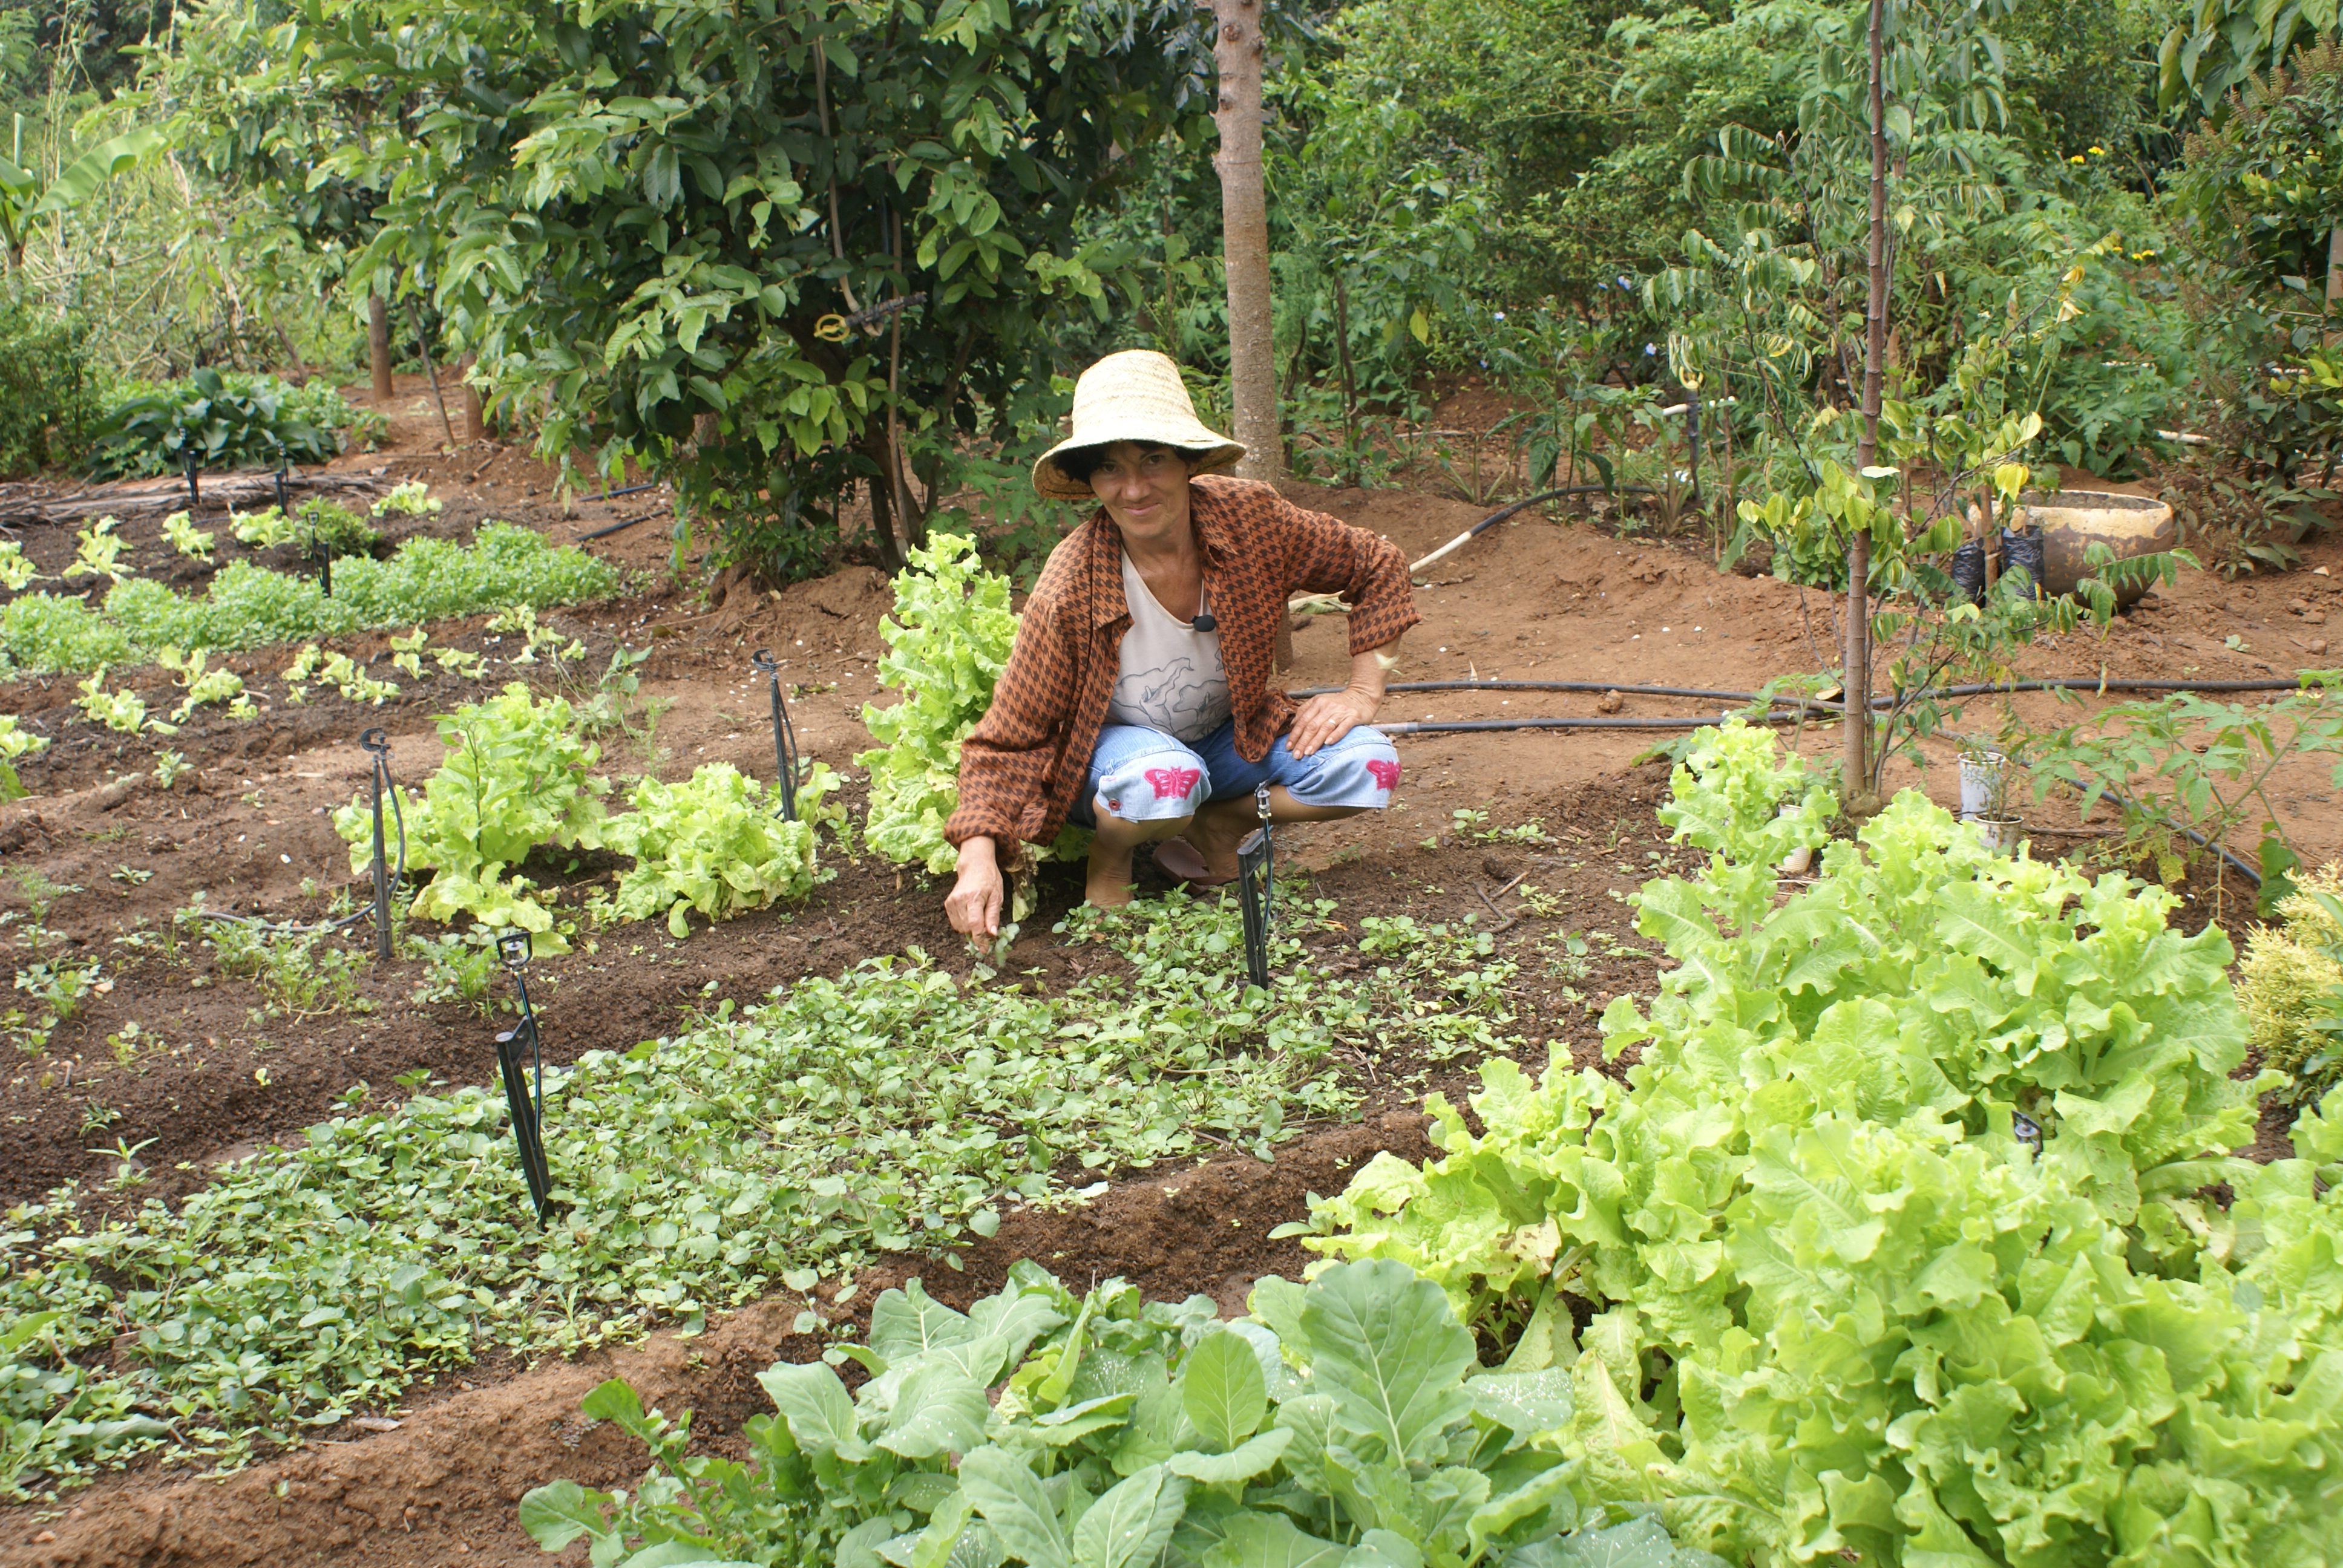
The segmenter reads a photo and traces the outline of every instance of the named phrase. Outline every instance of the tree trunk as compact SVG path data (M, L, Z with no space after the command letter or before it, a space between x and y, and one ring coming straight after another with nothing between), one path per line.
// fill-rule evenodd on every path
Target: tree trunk
M1248 449L1236 472L1250 478L1272 479L1282 472L1262 146L1263 45L1260 28L1261 0L1212 0L1218 28L1214 53L1220 78L1215 113L1220 146L1214 160L1222 192L1224 262L1230 320L1234 438Z
M479 443L487 438L484 403L479 388L470 380L470 373L476 362L476 355L468 351L460 357L457 367L462 412L461 438L465 443Z
M373 396L378 403L386 403L394 397L394 387L387 302L378 292L370 292L368 297L368 318L367 339Z
M1862 397L1863 432L1858 446L1858 467L1868 468L1875 463L1882 395L1888 307L1885 208L1888 148L1884 126L1883 0L1870 0L1868 26L1870 146L1871 154L1865 348ZM1871 780L1870 658L1867 592L1870 540L1867 531L1858 530L1850 540L1848 553L1849 588L1846 627L1843 802L1851 817L1875 812L1878 803Z

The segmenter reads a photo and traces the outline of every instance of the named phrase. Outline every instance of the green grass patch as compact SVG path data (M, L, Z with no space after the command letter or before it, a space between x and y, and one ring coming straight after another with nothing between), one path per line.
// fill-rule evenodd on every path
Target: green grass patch
M486 523L470 547L442 539L411 539L387 560L353 556L335 563L335 594L327 598L317 581L236 561L219 572L204 596L185 596L151 578L129 578L113 587L100 609L69 595L25 594L0 608L0 675L79 673L107 666L152 660L162 648L236 650L463 616L524 604L540 608L606 597L623 584L620 570L570 547L550 547L539 535L509 524Z

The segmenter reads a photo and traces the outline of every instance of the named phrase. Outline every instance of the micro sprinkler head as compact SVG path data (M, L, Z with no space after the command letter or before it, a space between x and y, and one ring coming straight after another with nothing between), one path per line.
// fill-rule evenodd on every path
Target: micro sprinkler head
M789 719L779 677L779 665L769 648L758 648L751 656L752 668L768 678L774 738L777 781L782 818L789 822L797 820L795 797L799 769L799 760L793 728Z
M386 846L383 810L385 795L389 793L388 760L390 747L386 729L376 727L363 731L359 742L362 750L372 759L372 801L373 854L371 869L377 941L377 958L387 960L394 956L389 901L390 875L386 861ZM402 820L401 837L403 870L404 839Z
M541 1040L523 973L531 953L531 936L527 930L516 929L499 934L495 940L501 965L515 978L519 1012L515 1028L496 1035L499 1068L506 1092L518 1155L536 1216L542 1226L549 1198L551 1179L542 1141L543 1093ZM526 1044L530 1060L524 1064L521 1052Z
M2044 1130L2038 1122L2022 1112L2012 1111L2013 1132L2017 1141L2028 1148L2038 1160L2043 1151L2045 1140Z
M1266 990L1270 983L1269 967L1273 876L1273 845L1267 784L1262 784L1255 791L1256 812L1260 826L1240 845L1238 881L1249 981Z

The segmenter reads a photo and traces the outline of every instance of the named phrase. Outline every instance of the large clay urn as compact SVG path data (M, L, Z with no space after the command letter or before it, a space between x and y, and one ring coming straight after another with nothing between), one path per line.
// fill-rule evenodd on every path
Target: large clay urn
M2117 560L2172 549L2178 544L2177 531L2171 508L2158 499L2120 493L2064 489L2054 493L2026 492L2020 498L2027 522L2039 525L2044 538L2044 589L2054 596L2073 593L2079 579L2091 573L2087 556L2093 542L2106 544ZM2141 584L2118 589L2117 602L2127 605L2138 599L2147 589Z

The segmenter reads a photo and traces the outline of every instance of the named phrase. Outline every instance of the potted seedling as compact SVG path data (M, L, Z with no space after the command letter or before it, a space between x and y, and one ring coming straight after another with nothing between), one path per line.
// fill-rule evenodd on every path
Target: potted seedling
M2015 814L2011 790L2014 772L2006 754L1991 747L1979 746L1965 749L1959 759L1963 819L1974 824L1985 847L1999 854L2016 853L2023 823Z

